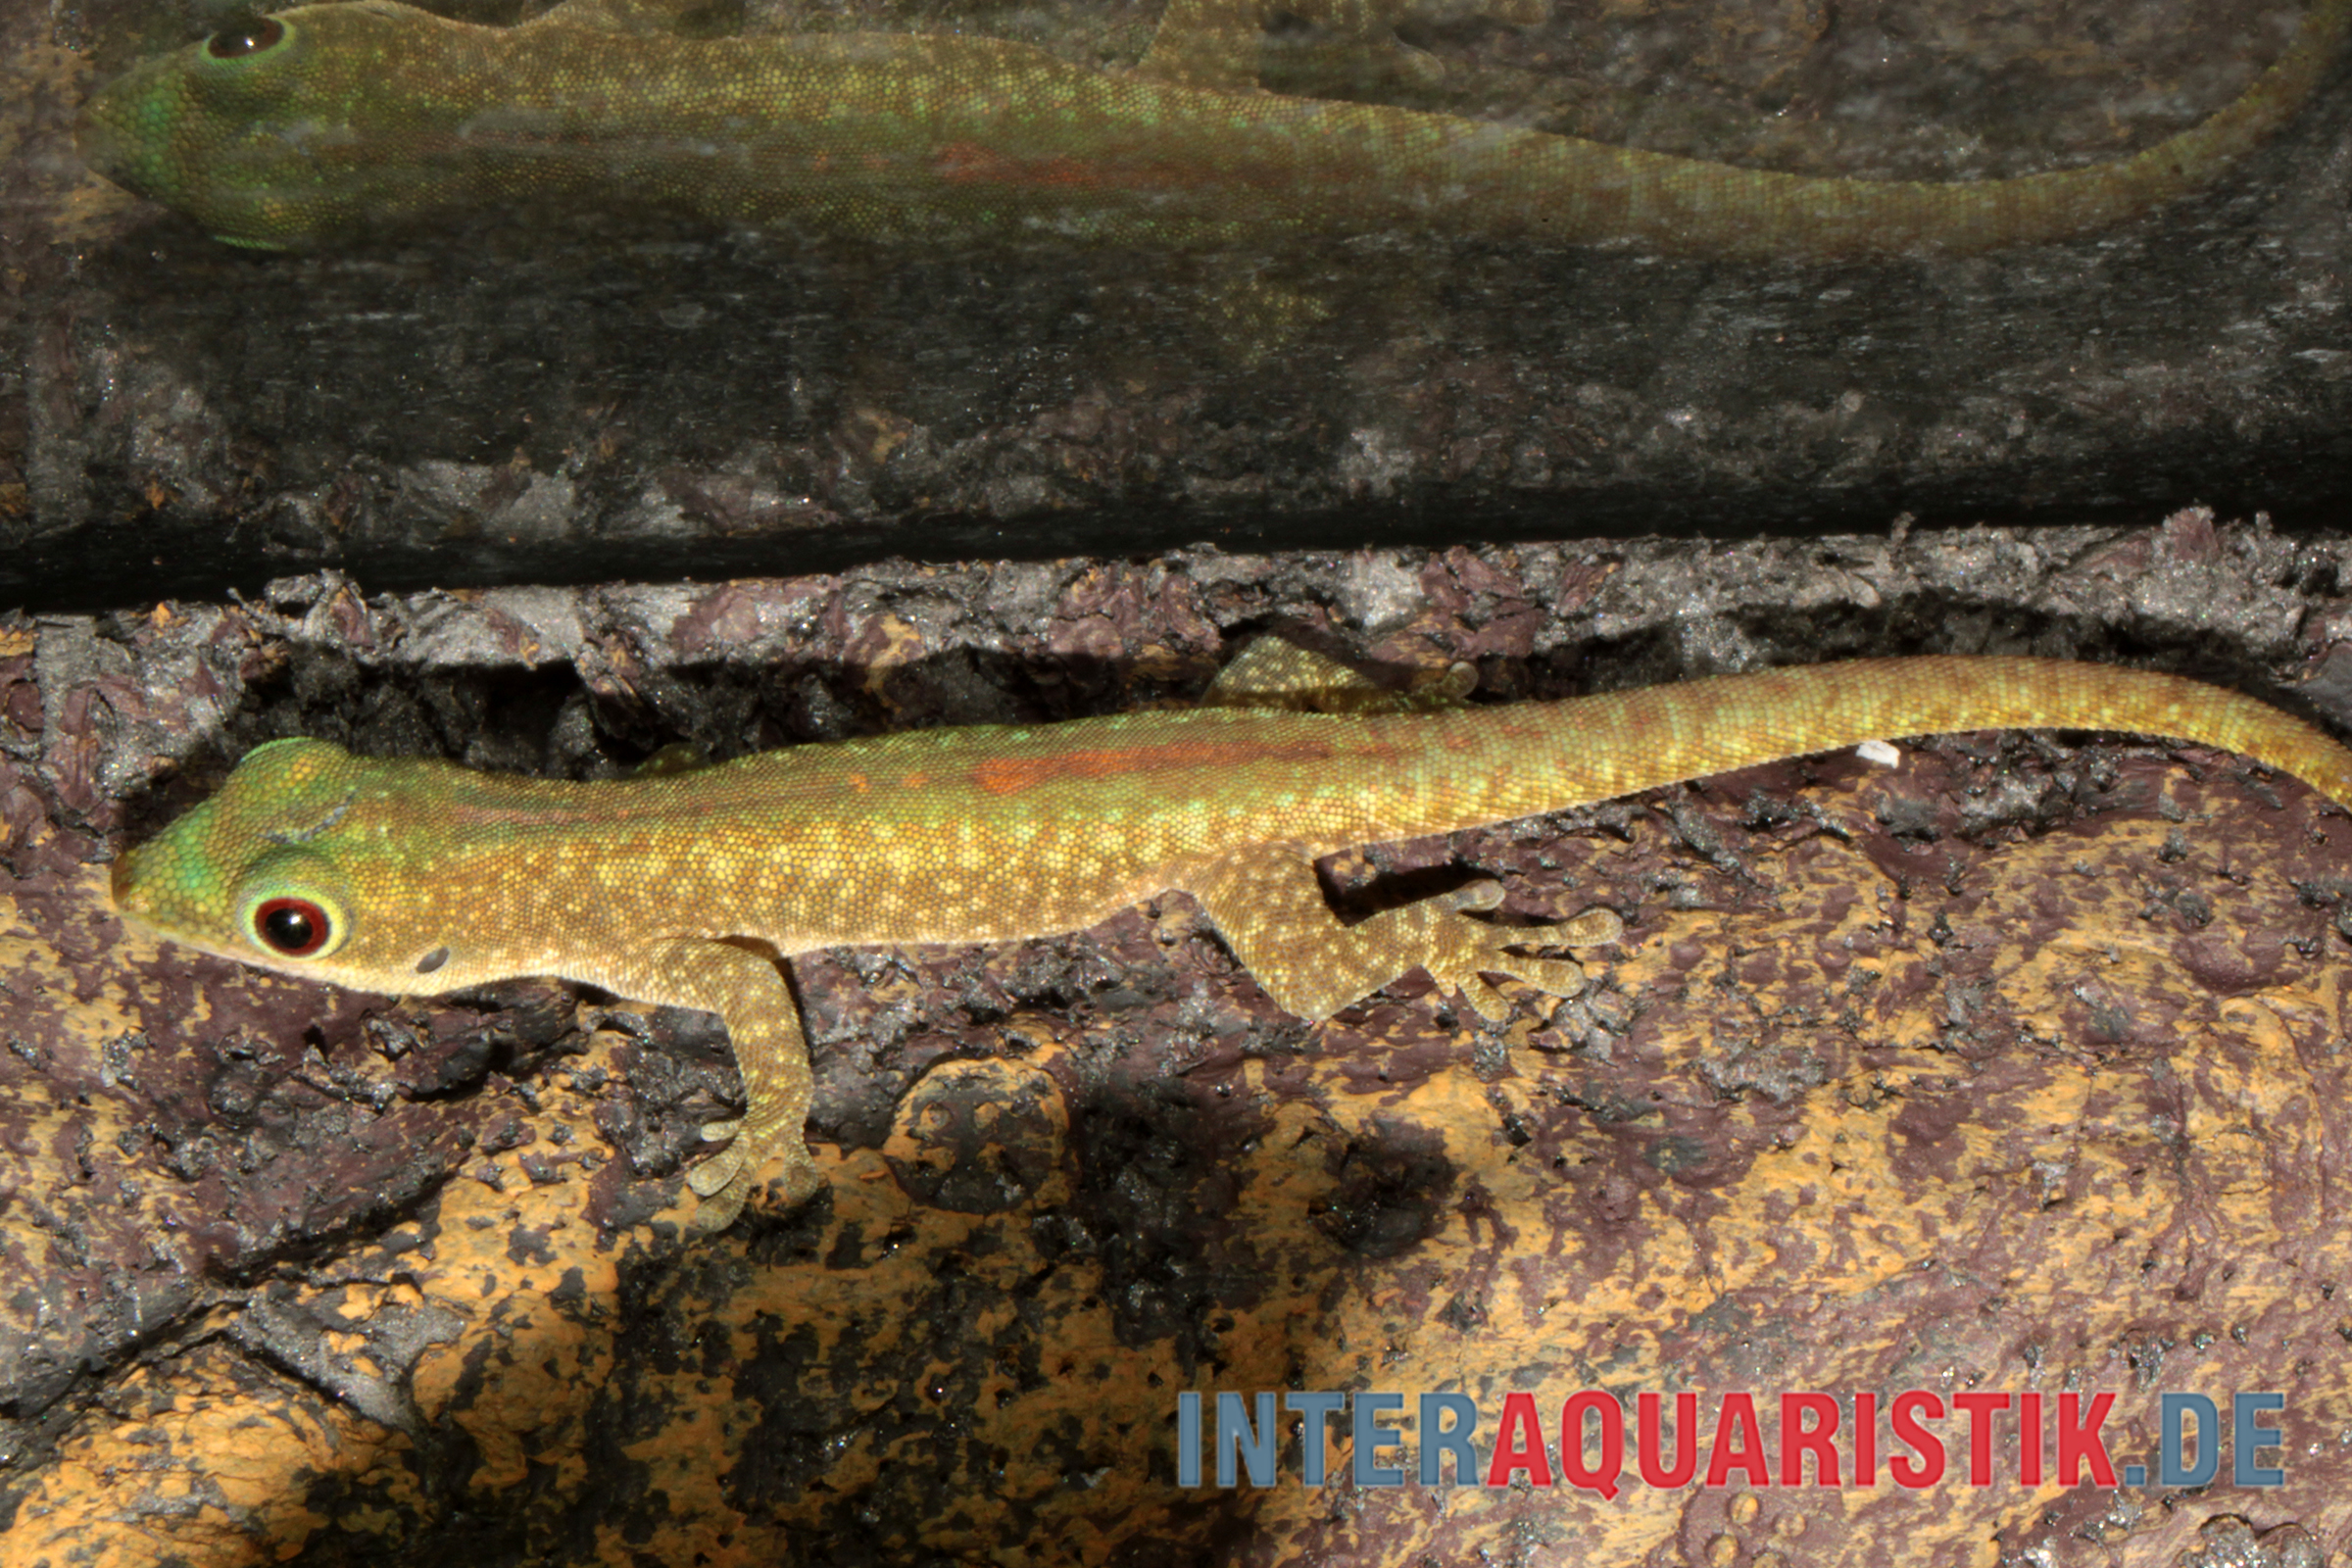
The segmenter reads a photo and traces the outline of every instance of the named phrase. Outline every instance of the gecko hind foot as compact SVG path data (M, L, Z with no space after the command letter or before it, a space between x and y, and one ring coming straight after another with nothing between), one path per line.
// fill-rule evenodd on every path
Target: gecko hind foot
M1419 951L1419 961L1445 993L1458 997L1487 1021L1507 1017L1513 1004L1507 994L1485 977L1491 973L1508 976L1548 995L1570 999L1586 989L1584 970L1574 959L1544 957L1505 951L1515 947L1593 947L1619 939L1624 923L1614 911L1601 907L1590 908L1565 921L1538 927L1501 927L1466 917L1472 911L1492 910L1502 902L1503 888L1490 879L1380 917L1395 922L1396 937Z

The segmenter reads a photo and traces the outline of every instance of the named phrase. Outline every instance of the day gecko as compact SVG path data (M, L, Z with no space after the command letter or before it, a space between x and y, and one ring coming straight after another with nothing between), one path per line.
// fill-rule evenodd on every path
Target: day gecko
M778 961L831 946L993 943L1082 928L1169 889L1190 894L1269 998L1316 1021L1418 967L1489 1017L1509 1006L1489 973L1567 996L1582 985L1575 962L1506 950L1606 944L1623 928L1605 908L1528 930L1473 919L1500 900L1491 879L1344 925L1326 905L1315 859L1356 846L1504 821L1772 760L1893 736L2014 726L2126 730L2240 752L2352 806L2352 751L2254 699L2175 676L2037 659L1928 657L1828 664L1546 703L1467 706L1462 685L1397 695L1293 644L1263 640L1230 663L1200 706L1037 725L953 728L789 748L700 769L588 783L483 774L436 760L362 759L318 740L279 740L253 750L217 793L117 863L113 891L122 916L168 940L288 973L382 993L438 993L519 976L561 976L633 999L716 1012L730 1034L748 1101L742 1119L703 1129L730 1146L690 1172L703 1229L729 1222L765 1167L780 1159L786 1199L798 1202L820 1184L803 1136L811 1079L797 1006Z
M2327 74L2352 17L2352 0L2314 0L2294 42L2238 98L2202 122L2127 158L2077 169L1976 182L1871 181L1761 172L1412 109L1280 95L1258 89L1254 55L1268 6L1250 0L1174 0L1147 57L1130 71L1093 71L1028 45L977 36L845 32L700 38L673 29L694 0L575 0L506 29L463 24L386 0L355 0L240 19L202 42L140 64L93 96L79 125L84 155L110 180L183 212L230 243L277 248L448 213L546 204L599 211L630 205L888 245L1110 242L1149 250L1258 245L1357 234L1483 238L1564 245L1628 242L1652 251L1764 259L1968 252L2092 232L2192 190L2275 129ZM1399 10L1398 0L1303 0L1283 7L1372 41Z

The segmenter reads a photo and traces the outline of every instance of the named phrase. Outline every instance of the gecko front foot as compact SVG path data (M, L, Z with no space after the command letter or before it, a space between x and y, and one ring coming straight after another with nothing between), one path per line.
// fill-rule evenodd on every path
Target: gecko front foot
M822 1180L804 1144L796 1147L797 1137L745 1135L741 1119L705 1123L700 1134L707 1143L734 1140L731 1146L690 1169L685 1183L700 1200L690 1225L695 1234L708 1235L727 1228L741 1211L756 1183L754 1177L771 1158L782 1154L788 1165L783 1174L784 1210L794 1209L817 1191Z

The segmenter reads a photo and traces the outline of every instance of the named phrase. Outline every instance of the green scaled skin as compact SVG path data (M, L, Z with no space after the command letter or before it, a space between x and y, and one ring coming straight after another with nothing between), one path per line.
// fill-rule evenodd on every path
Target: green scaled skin
M1262 93L1250 67L1262 15L1252 0L1177 0L1144 63L1129 73L1093 72L1025 45L975 37L861 33L693 39L664 29L669 0L577 0L510 29L464 24L386 0L358 0L247 19L199 44L144 63L95 94L79 125L84 154L112 181L189 215L227 243L285 248L442 214L543 204L597 212L622 205L885 245L1032 242L1201 249L1367 233L1499 238L1567 245L1626 242L1658 252L1764 259L1972 252L2092 232L2192 190L2276 128L2328 72L2352 17L2352 0L2316 0L2289 50L2230 106L2130 159L2005 180L1948 183L1829 179L1751 171L1431 113ZM1368 37L1393 12L1395 0L1325 0Z

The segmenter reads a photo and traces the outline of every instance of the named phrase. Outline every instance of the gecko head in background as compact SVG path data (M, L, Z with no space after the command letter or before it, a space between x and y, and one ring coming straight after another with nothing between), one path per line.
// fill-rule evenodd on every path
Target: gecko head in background
M448 948L432 933L441 918L418 892L434 881L404 861L402 833L369 805L384 798L387 770L435 764L368 761L324 742L297 739L270 742L248 754L221 788L147 843L124 853L115 863L112 897L124 920L168 941L276 971L372 991L438 991L474 983L480 962L451 964Z
M101 175L134 193L187 214L223 242L260 248L284 248L362 225L402 199L433 163L427 144L436 134L429 111L466 67L435 41L443 35L415 24L424 14L387 0L358 0L231 19L201 42L144 61L100 88L83 107L75 132L84 157Z

